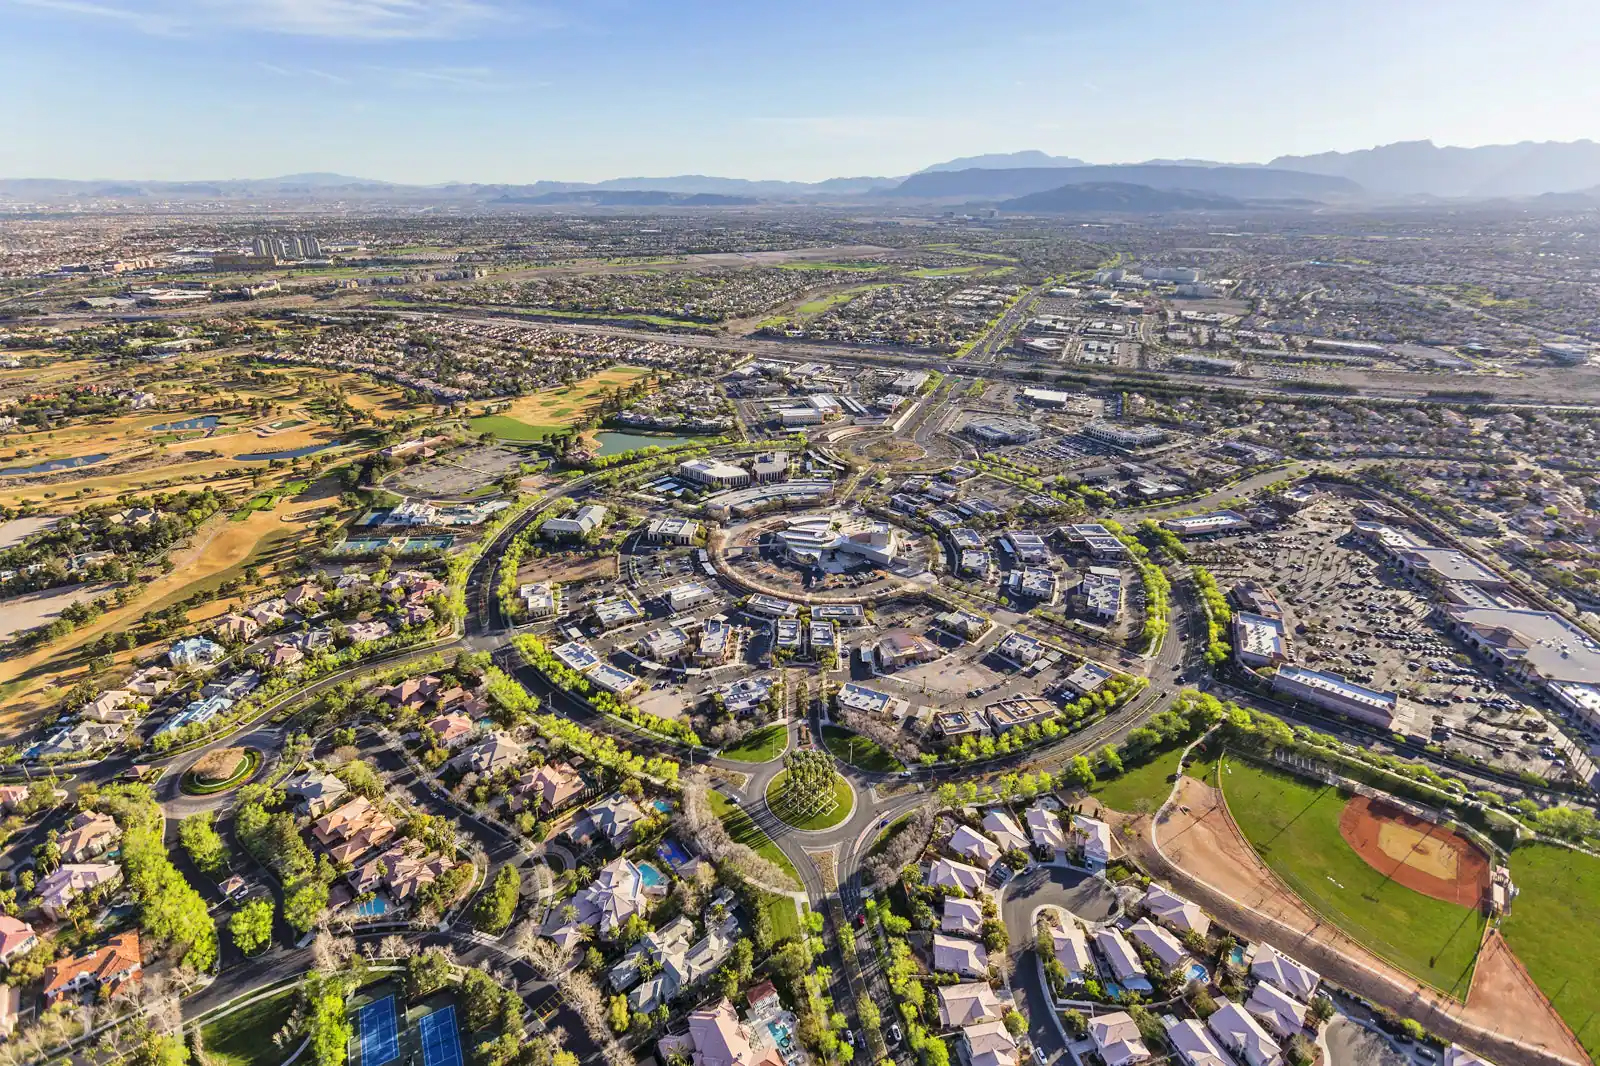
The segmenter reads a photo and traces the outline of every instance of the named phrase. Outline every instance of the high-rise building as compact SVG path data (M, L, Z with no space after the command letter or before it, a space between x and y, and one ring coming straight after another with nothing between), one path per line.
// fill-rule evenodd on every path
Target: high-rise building
M313 235L307 235L301 238L304 253L306 257L321 257L322 250L319 238Z
M300 259L305 258L300 236L290 236L282 240L284 255L291 259Z
M269 236L256 236L252 243L253 253L258 256L277 256L277 243L275 239Z

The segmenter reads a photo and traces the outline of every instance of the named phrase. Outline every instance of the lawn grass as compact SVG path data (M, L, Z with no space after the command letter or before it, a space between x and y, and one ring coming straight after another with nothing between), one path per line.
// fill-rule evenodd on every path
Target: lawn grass
M787 746L788 726L784 723L779 723L757 731L738 744L722 750L721 757L736 761L750 763L763 763L778 758Z
M1348 797L1333 787L1271 770L1231 757L1222 763L1220 775L1229 810L1241 831L1262 858L1313 910L1394 965L1445 993L1464 1000L1485 922L1481 911L1431 898L1394 883L1359 857L1339 833L1339 818Z
M712 810L719 816L732 839L736 842L750 847L764 858L781 868L797 887L801 884L798 872L788 857L752 819L746 812L730 802L719 792L711 791L709 797Z
M206 1024L202 1031L207 1060L215 1066L277 1066L293 1050L276 1047L272 1038L286 1023L294 1006L297 989L291 988Z
M868 291L890 287L886 284L854 286L840 291L824 294L802 303L796 307L794 313L800 315L813 316L818 315L836 306L843 304Z
M873 772L898 772L905 769L904 764L875 741L834 725L823 725L823 736L826 747L834 756L858 768Z
M800 916L794 899L788 896L764 893L763 906L771 922L774 943L801 936L803 929Z
M1122 774L1102 780L1090 790L1104 806L1125 813L1151 813L1158 809L1171 793L1182 748L1176 748L1158 754L1151 760L1139 766L1128 769Z
M892 268L886 264L858 262L818 261L779 263L779 269L798 271L843 271L867 273L883 271Z
M1592 1058L1600 1059L1600 1025L1594 1021L1600 1010L1600 985L1594 981L1595 958L1600 957L1600 859L1554 846L1537 844L1519 848L1511 855L1511 873L1520 893L1501 927L1506 942Z
M774 815L787 824L801 830L816 831L832 828L844 822L852 812L854 804L853 792L849 784L841 777L836 776L833 785L833 795L836 802L833 808L802 816L786 810L780 799L783 783L789 774L786 770L776 775L769 784L766 793L767 802Z
M563 431L566 427L553 425L530 425L519 420L503 415L477 416L469 420L469 427L474 434L488 432L501 439L527 442L543 440L552 434Z

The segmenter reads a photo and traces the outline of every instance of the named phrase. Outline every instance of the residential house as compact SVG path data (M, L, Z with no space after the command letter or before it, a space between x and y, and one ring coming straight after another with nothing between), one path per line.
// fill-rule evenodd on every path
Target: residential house
M1210 919L1197 905L1152 882L1141 902L1146 913L1155 920L1181 933L1192 931L1204 935L1209 931Z
M545 764L519 778L512 789L509 804L513 811L529 805L541 816L548 816L560 810L586 791L587 785L577 771L568 764L559 762Z
M76 897L105 885L114 884L122 879L122 869L114 863L69 864L59 866L36 885L35 893L41 909L46 916L54 920L61 920Z
M1251 958L1251 975L1257 979L1271 983L1303 1002L1309 1002L1320 982L1320 975L1264 943L1257 943Z
M29 924L13 916L0 914L0 964L8 963L15 956L26 953L38 944L38 938Z
M1095 932L1093 939L1094 944L1109 965L1112 978L1125 989L1146 993L1152 992L1153 987L1136 952L1117 928L1104 928Z
M82 812L76 816L58 842L62 861L72 863L86 863L107 853L120 837L120 831L113 819L106 815L94 812Z
M992 809L985 814L982 823L983 829L1000 845L1002 852L1017 849L1026 850L1030 841L1016 821L1009 813L1000 809Z
M304 614L314 610L326 597L327 593L317 584L305 582L287 591L282 598L287 605Z
M451 765L466 772L478 773L481 777L491 775L501 770L517 766L526 759L527 749L503 733L495 732L481 743L458 756L452 761Z
M966 1046L968 1066L1017 1066L1020 1057L1018 1045L1002 1021L991 1021L965 1027L962 1034Z
M21 989L15 986L3 985L0 989L0 1040L7 1040L14 1032L21 1006Z
M232 643L246 643L252 640L261 632L261 623L246 615L230 612L219 619L212 629L221 640Z
M645 819L645 814L634 802L618 792L586 809L567 833L575 841L586 847L602 838L619 848L625 847L632 839L637 824Z
M336 863L350 862L391 838L396 832L396 827L388 817L364 797L358 796L313 822L312 835L327 849L330 856Z
M730 934L738 925L711 930L697 943L690 943L693 933L693 922L684 915L666 927L647 936L635 945L611 973L613 988L625 988L638 978L640 963L647 958L659 966L659 970L630 993L629 1003L631 1011L650 1013L710 975L732 953L733 943Z
M1120 1011L1091 1018L1089 1022L1089 1034L1100 1057L1106 1066L1127 1066L1150 1059L1150 1055L1135 1021L1126 1011Z
M47 967L43 976L43 994L47 1003L54 1003L64 994L91 988L105 991L108 996L114 996L130 981L139 979L142 972L142 959L138 932L129 931L111 938L106 945L97 949L84 949Z
M942 1027L953 1028L1000 1020L1004 1013L1001 1003L991 987L986 981L975 981L943 986L938 989L940 1022Z
M1073 819L1072 838L1079 851L1083 865L1092 870L1103 870L1111 860L1112 836L1110 826L1100 820L1077 814Z
M1261 1021L1266 1028L1280 1039L1285 1040L1305 1030L1309 1008L1271 983L1263 981L1257 983L1251 995L1244 1005L1244 1009Z
M1086 934L1081 926L1069 919L1065 927L1053 927L1051 933L1053 955L1062 966L1069 984L1078 985L1089 979L1096 971Z
M941 927L942 931L961 935L976 936L980 934L983 920L982 906L975 900L953 897L945 898Z
M453 713L441 715L425 723L425 727L433 733L438 743L447 748L453 748L475 734L476 726L472 720L462 715Z
M299 664L304 660L305 654L299 647L294 644L286 642L275 642L264 658L266 667L276 669L285 669Z
M935 933L932 940L933 970L951 972L973 977L984 977L987 973L989 964L986 948L976 941Z
M1128 928L1126 935L1143 946L1153 954L1167 973L1188 965L1193 961L1179 940L1168 930L1154 923L1147 917L1143 917Z
M242 613L259 627L274 626L282 622L291 610L289 604L281 598L274 598L251 606Z
M420 709L431 702L441 687L440 679L430 675L417 678L409 678L378 693L378 698L392 707Z
M964 824L957 827L948 843L949 849L961 857L969 860L987 870L1000 859L1003 849L994 841Z
M1232 1061L1212 1036L1203 1023L1195 1019L1186 1019L1181 1021L1173 1021L1168 1024L1166 1033L1168 1041L1186 1066L1234 1066Z
M200 669L212 667L226 657L226 651L222 645L203 637L196 636L178 640L169 647L167 655L169 660L174 667L185 669Z
M925 883L930 887L941 888L958 888L970 895L976 895L983 887L987 878L984 871L972 866L944 858L931 862Z
M440 854L428 852L424 846L413 840L404 840L391 846L382 853L353 870L349 877L352 886L359 894L383 888L396 903L405 904L417 898L421 891L449 870L452 864Z
M783 1060L776 1048L768 1047L757 1053L731 1004L725 999L713 1007L699 1010L688 1015L688 1033L664 1036L658 1043L660 1061L671 1062L673 1055L686 1055L693 1066L783 1066Z
M176 677L171 670L160 666L149 666L137 672L129 678L125 684L127 689L139 695L149 697L159 697L172 687Z
M348 789L343 782L333 775L314 769L309 769L284 780L280 786L286 794L296 799L299 806L314 818L319 817L345 801Z
M1035 806L1028 810L1025 817L1033 844L1040 854L1052 857L1068 848L1068 842L1057 813L1040 806Z
M1249 1012L1232 1002L1226 1002L1207 1019L1207 1027L1223 1048L1230 1052L1244 1066L1282 1066L1281 1047Z
M97 722L121 724L135 719L139 713L134 705L137 701L134 693L126 689L116 689L107 691L83 706L80 713L85 717Z
M345 630L347 638L354 644L361 644L384 639L392 634L392 628L387 622L379 621L355 622L347 625Z
M574 895L571 902L576 909L576 917L570 922L562 917L565 908L556 908L544 933L564 947L577 942L582 937L578 927L597 929L602 936L611 936L633 915L642 914L667 892L665 883L646 885L639 867L624 857L619 857L602 868L594 881Z

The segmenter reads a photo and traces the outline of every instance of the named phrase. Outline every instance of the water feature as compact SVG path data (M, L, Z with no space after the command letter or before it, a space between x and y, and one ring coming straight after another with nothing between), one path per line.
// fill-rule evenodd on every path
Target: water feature
M356 907L355 912L360 918L371 918L381 916L389 911L389 903L383 896L374 896L373 898L362 903Z
M602 431L595 434L600 446L595 454L599 456L606 456L649 447L672 447L694 443L705 438L609 431Z
M216 428L219 423L219 416L212 415L194 417L182 421L165 423L150 427L150 432L176 432L198 430L210 430Z
M644 888L651 888L664 884L667 880L664 874L650 863L646 862L637 865L641 876L641 883Z
M0 476L9 475L23 475L45 473L77 468L95 464L107 459L111 453L99 453L91 455L43 461L32 466L0 468Z
M267 461L299 458L340 446L340 442L319 443L295 449L270 452L257 452L238 455L236 459L242 461Z

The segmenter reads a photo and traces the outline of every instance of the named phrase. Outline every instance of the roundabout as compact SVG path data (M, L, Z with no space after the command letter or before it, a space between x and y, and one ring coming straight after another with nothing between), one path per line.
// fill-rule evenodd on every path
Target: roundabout
M802 788L797 784L791 787L789 780L794 771L786 768L773 777L765 791L766 805L775 817L789 827L804 832L821 832L835 828L849 820L855 809L855 792L849 781L835 774L831 786L820 789Z
M181 793L191 796L210 796L235 788L250 779L263 764L263 755L258 749L247 747L229 747L210 752L183 774L179 785Z

